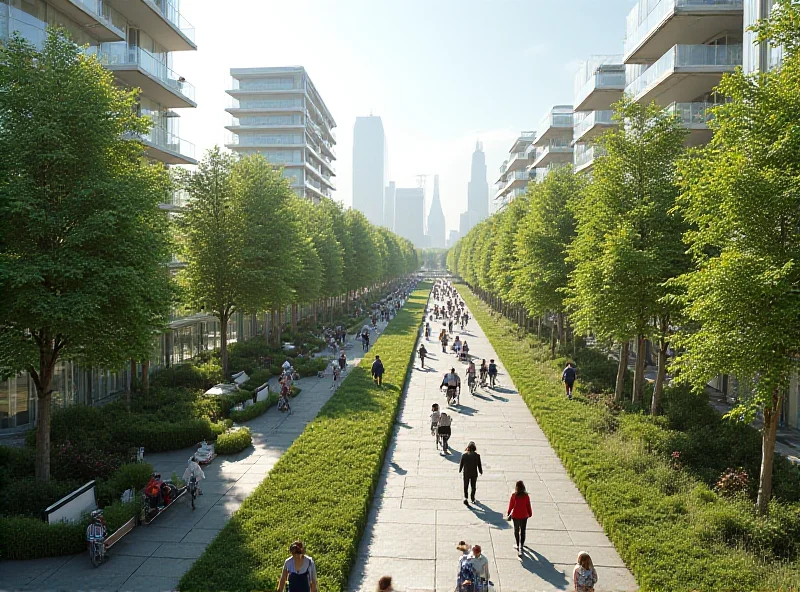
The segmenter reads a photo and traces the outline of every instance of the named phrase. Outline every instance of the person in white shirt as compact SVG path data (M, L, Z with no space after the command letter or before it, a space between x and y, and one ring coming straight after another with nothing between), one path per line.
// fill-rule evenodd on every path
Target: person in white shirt
M188 483L193 474L197 479L198 485L197 491L198 495L203 495L202 490L199 485L200 481L206 477L201 467L197 462L195 456L193 456L188 460L187 467L183 475L183 480Z
M488 582L489 580L489 570L488 565L489 563L487 557L482 554L481 546L476 544L472 546L471 552L468 557L468 559L473 566L478 576Z
M439 405L435 403L432 406L432 413L430 414L431 430L431 434L435 436L436 435L440 417Z

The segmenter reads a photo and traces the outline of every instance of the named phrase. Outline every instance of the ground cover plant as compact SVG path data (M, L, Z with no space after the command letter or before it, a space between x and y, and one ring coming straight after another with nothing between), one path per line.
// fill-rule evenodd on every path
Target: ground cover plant
M774 496L767 519L755 515L753 503L760 459L760 437L755 429L722 421L703 397L683 388L665 389L663 417L646 416L641 410L648 408L648 391L640 405L621 406L613 402L616 364L596 350L579 347L569 357L577 362L579 381L575 400L569 402L559 381L566 357L551 360L548 344L534 336L521 336L518 326L491 310L463 285L458 287L471 311L491 341L518 390L643 591L786 591L800 588L800 502L798 471L782 458L776 460Z
M345 590L349 573L355 558L386 449L390 441L403 386L412 363L413 351L430 289L430 284L421 284L380 336L364 364L353 369L313 421L280 459L268 476L248 498L226 526L181 581L181 590L275 590L290 542L301 538L316 561L321 589L330 592ZM368 361L379 354L387 370L382 388L371 381Z

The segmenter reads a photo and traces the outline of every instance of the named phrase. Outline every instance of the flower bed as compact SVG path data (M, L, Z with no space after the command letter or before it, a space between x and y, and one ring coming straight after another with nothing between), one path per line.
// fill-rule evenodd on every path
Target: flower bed
M360 366L353 369L313 421L280 459L268 476L248 498L226 526L181 581L181 590L274 590L290 543L300 537L316 560L321 590L332 592L345 590L380 472L385 452L390 440L403 386L412 363L414 347L431 285L421 285L381 335L370 354L381 356L387 371L383 388L377 387L371 379L367 360Z
M665 416L654 418L614 406L606 398L588 395L585 386L613 388L613 371L593 371L604 364L595 351L578 349L579 389L574 401L568 401L559 382L564 359L549 361L546 345L532 338L529 344L520 343L514 324L491 310L462 285L460 293L497 351L519 392L643 591L737 591L796 590L800 584L797 555L800 550L800 506L797 501L798 474L782 458L776 461L776 496L783 498L772 502L769 519L755 517L752 503L742 491L746 486L739 476L733 498L710 488L726 466L757 464L759 439L753 429L721 422L705 400L683 389L667 389L664 400ZM593 362L582 367L581 355ZM609 369L617 363L605 361Z

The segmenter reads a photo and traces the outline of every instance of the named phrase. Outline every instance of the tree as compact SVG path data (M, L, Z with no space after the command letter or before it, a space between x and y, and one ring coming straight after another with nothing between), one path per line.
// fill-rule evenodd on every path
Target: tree
M490 275L492 284L498 295L503 301L511 303L519 302L518 293L513 289L515 284L515 274L519 264L516 243L517 234L520 223L528 208L528 197L519 197L506 206L498 215L497 230L498 236L490 264Z
M0 248L0 364L6 376L26 369L35 384L37 394L36 479L50 479L50 413L54 374L58 361L73 361L89 367L118 368L159 330L167 326L171 289L166 266L170 258L169 222L158 207L169 191L169 178L163 166L150 164L143 159L143 146L136 138L149 130L150 121L136 115L136 92L115 88L112 75L92 57L88 57L62 31L51 29L41 52L15 35L0 50Z
M628 340L637 338L637 361L634 374L633 402L642 400L644 380L644 353L646 338L652 333L652 321L663 309L664 283L675 275L675 245L680 244L681 222L670 216L678 192L675 180L677 159L682 155L685 132L678 120L654 104L643 105L624 99L617 104L615 117L621 127L602 135L598 142L607 155L597 158L592 181L584 191L585 198L575 206L578 233L569 250L569 258L575 266L570 283L571 296L568 302L577 328L621 343L620 356L615 398L621 400L628 355Z
M753 382L752 392L741 392L738 405L725 417L750 421L757 412L763 414L762 458L757 505L758 512L766 515L771 494L776 432L783 399L800 355L800 194L797 189L800 182L800 118L800 53L797 38L800 10L792 1L780 0L771 18L758 26L760 40L784 45L784 61L778 69L748 77L740 71L724 78L718 89L731 101L714 109L714 137L708 146L693 153L681 166L681 212L694 227L684 235L697 267L679 279L685 291L686 316L699 325L695 332L681 332L678 343L686 351L676 359L680 379L701 388L716 374L731 374Z
M515 246L517 250L518 267L515 274L515 291L531 315L541 316L549 312L555 313L557 317L556 333L562 346L564 342L564 314L566 310L566 298L569 276L573 269L572 261L567 258L568 249L575 236L576 226L573 205L578 202L586 184L585 177L575 175L571 168L563 168L550 173L541 184L534 185L529 189L528 208L515 236Z

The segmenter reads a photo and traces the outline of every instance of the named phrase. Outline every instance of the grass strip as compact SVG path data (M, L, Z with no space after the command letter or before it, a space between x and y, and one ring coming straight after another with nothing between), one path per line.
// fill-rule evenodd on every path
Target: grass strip
M329 592L346 591L349 574L355 559L387 447L390 442L404 384L413 361L413 352L430 290L430 284L420 284L397 315L389 324L361 365L352 369L339 388L278 462L267 477L246 500L224 528L180 582L180 590L275 590L291 541L302 539L317 565L320 589ZM380 355L386 369L383 387L375 386L370 375L370 365L375 355Z
M689 471L669 462L670 451L660 449L656 443L676 434L667 428L665 418L652 418L625 410L613 415L606 406L581 395L568 402L559 378L564 359L550 360L546 345L532 336L520 340L518 326L490 309L463 284L458 286L461 295L485 332L522 397L578 487L643 591L787 591L800 589L797 559L764 554L752 544L760 538L769 542L791 539L797 523L795 506L774 504L769 522L760 522L753 517L751 503L745 499L729 499L719 495ZM594 378L583 374L581 381Z

